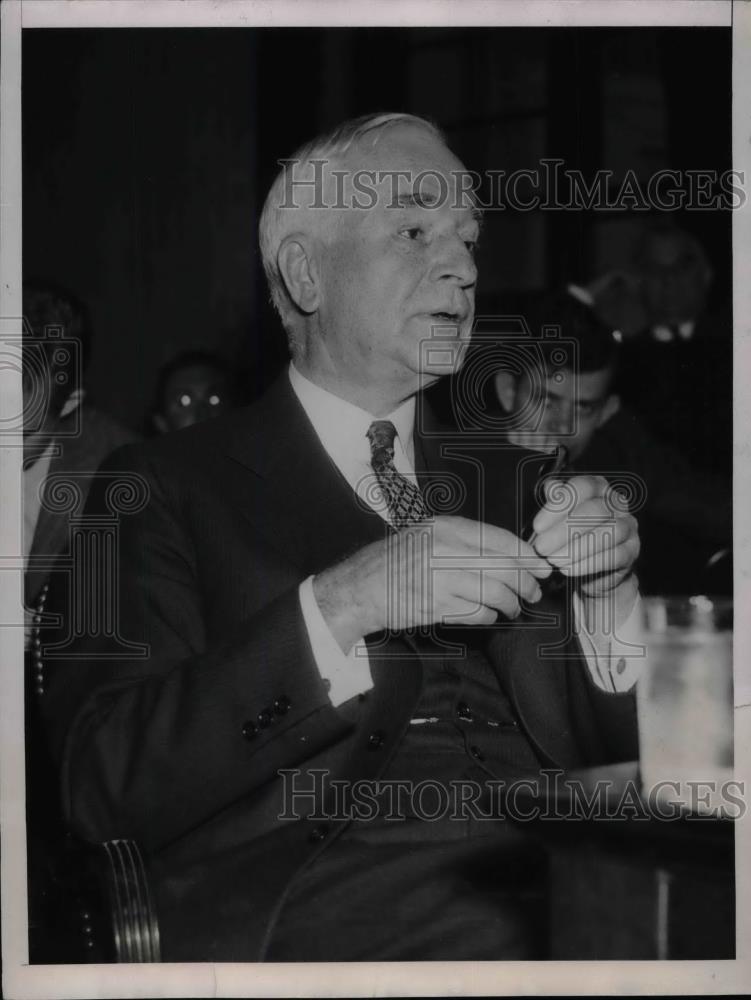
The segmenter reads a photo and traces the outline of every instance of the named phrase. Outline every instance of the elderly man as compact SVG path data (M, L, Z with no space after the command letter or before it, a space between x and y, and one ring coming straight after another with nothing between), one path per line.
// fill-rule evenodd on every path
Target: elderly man
M301 960L530 958L544 949L535 905L540 865L524 831L507 822L501 800L486 806L492 788L549 766L570 767L635 757L632 663L614 655L616 640L602 622L628 620L638 593L632 566L639 548L634 519L606 503L604 480L582 477L572 485L575 502L563 511L546 503L522 541L524 472L540 473L541 456L508 448L487 467L471 452L446 448L422 403L420 390L459 364L473 323L478 215L463 193L464 169L432 125L412 116L389 114L351 121L299 151L271 188L260 223L262 256L291 349L292 365L253 408L123 452L108 468L138 473L148 486L148 504L121 524L119 636L145 645L146 656L108 659L100 636L81 637L68 661L50 665L49 716L70 823L86 838L135 837L151 853L165 960ZM478 789L474 808L438 811L409 790L429 787L438 797L453 784ZM574 611L541 594L555 565L575 584ZM577 520L587 537L571 541L569 529Z

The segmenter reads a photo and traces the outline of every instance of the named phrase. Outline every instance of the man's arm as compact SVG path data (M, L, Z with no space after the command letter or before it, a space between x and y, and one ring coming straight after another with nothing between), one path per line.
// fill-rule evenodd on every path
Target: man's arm
M122 519L119 548L119 631L126 640L148 644L149 657L109 659L101 637L81 635L63 660L45 659L47 690L43 705L54 751L61 764L65 813L85 838L136 837L149 848L171 840L274 777L277 768L294 766L344 736L352 727L332 706L311 651L299 604L299 579L293 567L280 566L279 554L258 543L254 565L248 566L249 611L220 642L206 641L205 602L193 545L181 513L173 508L153 470L132 452L123 451L104 471L126 470L143 475L151 495L145 509ZM103 477L97 478L87 509L92 515L102 508ZM65 587L51 594L48 609L62 611L69 622Z

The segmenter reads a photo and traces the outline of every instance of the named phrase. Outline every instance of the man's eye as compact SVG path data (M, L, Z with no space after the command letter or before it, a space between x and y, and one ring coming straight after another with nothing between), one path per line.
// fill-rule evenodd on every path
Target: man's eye
M475 254L478 244L476 240L465 240L464 244L470 254Z
M400 234L410 240L416 240L420 238L424 235L424 230L420 227L408 227L401 230Z

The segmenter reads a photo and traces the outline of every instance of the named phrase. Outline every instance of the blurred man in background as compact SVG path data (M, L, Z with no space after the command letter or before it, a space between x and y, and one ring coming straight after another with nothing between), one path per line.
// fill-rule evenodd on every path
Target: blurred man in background
M681 452L698 469L713 472L729 480L732 470L732 320L729 304L721 302L712 308L710 297L714 274L704 247L694 235L667 222L646 227L634 251L631 274L611 272L581 290L601 321L623 333L622 395L656 438Z
M235 377L231 368L218 354L206 351L189 351L178 355L162 367L158 375L154 406L151 417L152 430L161 433L177 430L226 413L236 404L238 396Z
M86 498L93 474L106 456L120 445L136 440L136 435L86 400L83 378L90 356L91 333L87 310L72 294L49 283L26 282L23 289L23 308L26 324L23 347L24 455L23 467L24 509L23 548L26 562L25 595L27 609L34 606L48 577L52 562L62 549L67 539L68 515L59 513L45 499L45 484L50 476L70 476L81 491L81 508Z
M68 552L71 515L81 513L99 465L115 448L135 440L137 436L87 401L83 379L90 353L91 332L87 309L73 294L47 282L26 282L23 287L24 332L22 345L23 431L23 543L26 650L25 664L26 790L28 862L31 875L29 898L30 953L34 961L41 947L46 961L64 961L70 927L58 924L52 936L45 929L53 899L41 874L50 869L64 842L56 779L39 718L40 703L45 694L45 680L40 651L39 624L42 620L51 572L57 560ZM59 503L60 497L74 499L75 511Z

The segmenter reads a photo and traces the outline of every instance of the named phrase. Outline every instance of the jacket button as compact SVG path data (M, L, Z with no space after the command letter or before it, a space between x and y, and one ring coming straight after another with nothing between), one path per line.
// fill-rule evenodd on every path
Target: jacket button
M374 731L368 738L368 748L371 752L379 749L383 746L384 740L384 734L380 731Z
M274 712L278 715L283 715L287 713L291 707L290 699L286 695L282 695L275 700L273 704Z
M258 733L258 728L253 721L247 720L242 727L242 734L245 739L250 740L254 739Z
M471 756L479 761L484 761L484 756L480 750L476 745L470 746L470 752Z
M257 722L259 727L263 729L268 728L273 719L272 712L268 709L264 709L257 715Z
M472 721L473 717L472 712L468 704L464 702L457 703L456 710L457 716L464 721Z
M313 843L323 841L328 834L328 828L324 826L316 826L311 832L309 836L309 841Z

